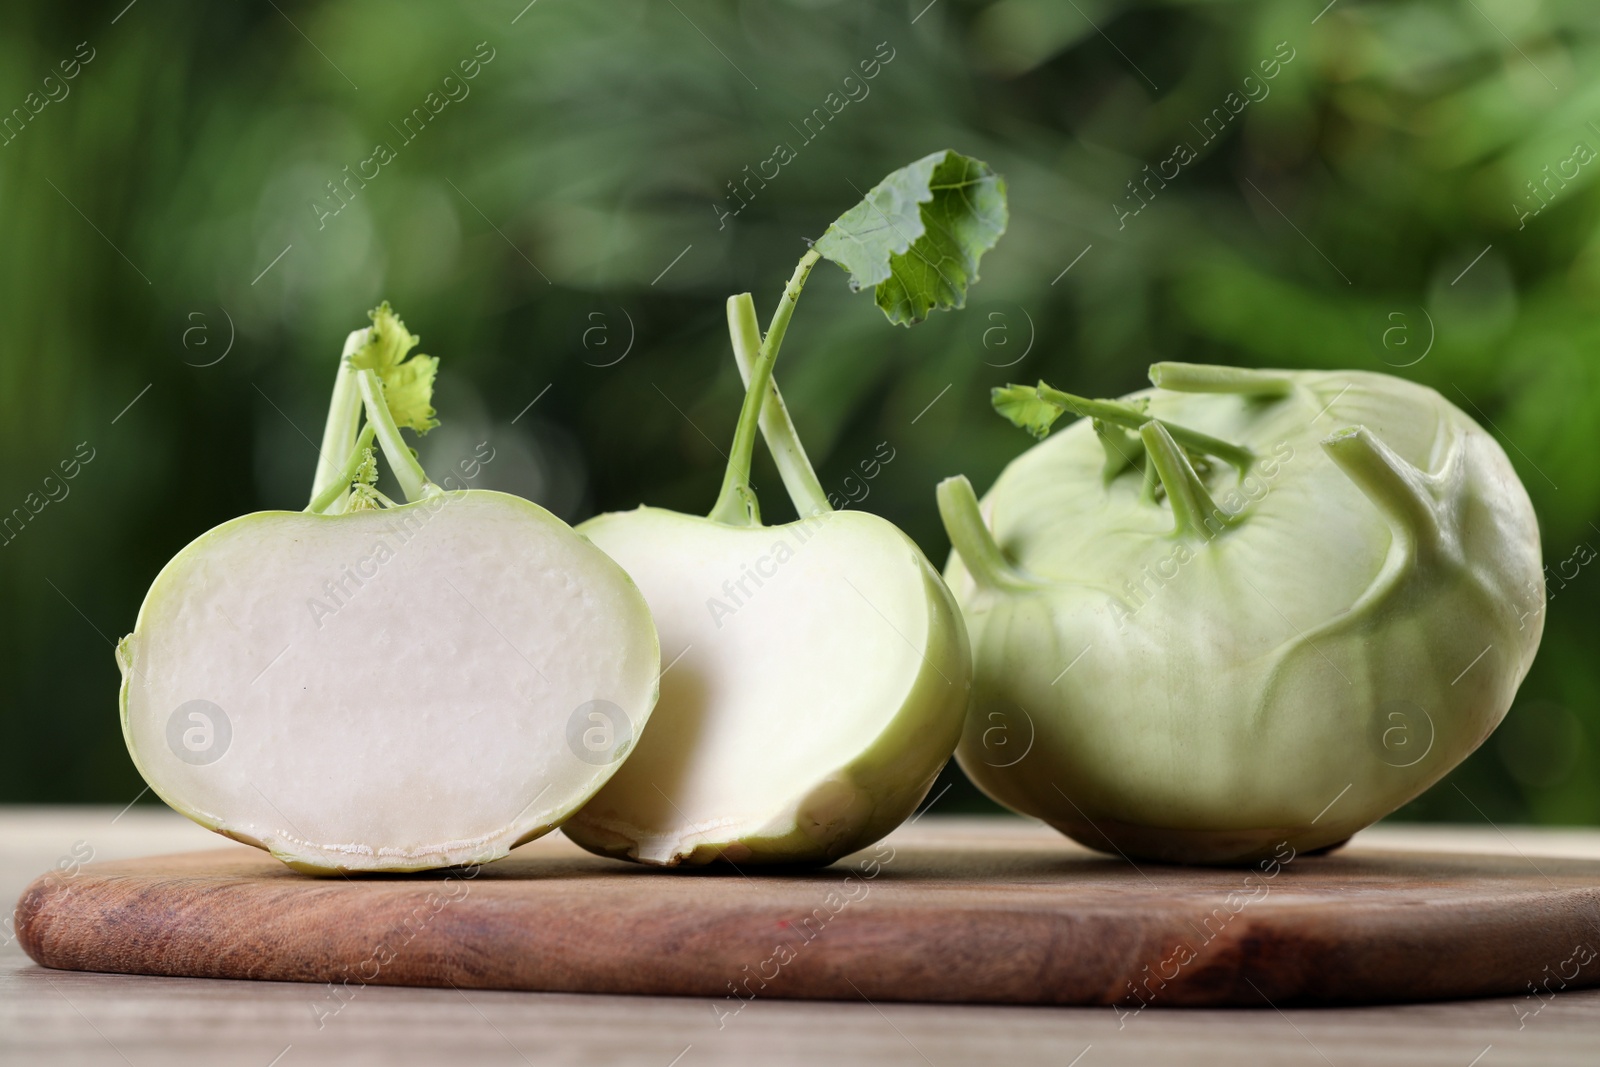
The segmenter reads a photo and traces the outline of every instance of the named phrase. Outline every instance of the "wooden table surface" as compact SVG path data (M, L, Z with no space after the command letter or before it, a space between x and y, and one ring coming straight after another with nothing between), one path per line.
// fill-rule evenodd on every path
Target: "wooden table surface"
M615 1064L645 1067L708 1067L715 1064L1051 1065L1081 1067L1121 1064L1313 1065L1390 1064L1489 1067L1600 1063L1600 991L1561 993L1544 1002L1525 998L1334 1010L1147 1010L1123 1021L1109 1008L1071 1009L756 1000L720 1027L712 1003L699 998L629 997L364 987L334 1015L315 1010L328 991L299 984L157 978L50 971L34 966L14 941L8 917L0 942L0 1064L292 1067L307 1064ZM240 848L165 810L141 808L120 812L110 808L0 808L0 899L7 910L33 877L54 866L204 848ZM1519 855L1535 870L1541 856L1600 857L1600 832L1391 826L1366 831L1363 845ZM909 845L935 820L931 817L896 837Z

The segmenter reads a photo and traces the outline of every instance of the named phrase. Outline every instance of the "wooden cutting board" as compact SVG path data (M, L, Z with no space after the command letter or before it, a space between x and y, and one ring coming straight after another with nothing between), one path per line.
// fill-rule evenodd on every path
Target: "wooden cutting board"
M364 984L706 996L719 1017L758 997L1051 1004L1142 1006L1361 1003L1549 992L1600 984L1600 861L1403 852L1359 847L1244 871L1134 865L1083 850L1049 830L1015 820L928 821L829 868L795 873L666 872L593 857L555 834L487 867L416 875L312 878L245 846L85 867L38 878L19 901L15 928L29 956L47 967L145 974L332 983L320 996L334 1012Z

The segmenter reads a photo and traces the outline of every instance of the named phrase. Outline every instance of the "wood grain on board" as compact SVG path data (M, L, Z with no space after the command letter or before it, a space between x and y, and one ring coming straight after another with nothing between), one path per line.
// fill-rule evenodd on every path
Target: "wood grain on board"
M1553 991L1600 985L1600 861L1354 848L1241 871L1137 865L1087 852L1044 828L998 819L991 828L969 821L921 827L910 842L882 843L826 869L787 873L661 871L593 857L554 834L486 867L413 875L312 878L247 847L90 865L36 879L17 904L16 932L27 953L46 967L139 974L438 987L724 997L728 1012L750 997L1033 1004L1154 1006L1373 1003L1529 993L1530 984Z

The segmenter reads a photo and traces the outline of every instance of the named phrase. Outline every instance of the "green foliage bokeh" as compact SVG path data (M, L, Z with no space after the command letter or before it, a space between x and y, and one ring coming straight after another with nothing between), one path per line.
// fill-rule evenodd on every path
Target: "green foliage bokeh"
M990 386L1042 378L1081 394L1114 395L1140 386L1153 359L1385 370L1431 385L1495 431L1535 500L1552 577L1545 646L1506 724L1470 761L1403 814L1417 818L1600 822L1599 569L1576 562L1600 536L1600 466L1590 452L1600 419L1600 194L1600 11L1582 0L1336 0L936 0L677 0L161 4L10 4L0 18L0 113L20 114L0 137L0 512L46 498L45 480L85 442L94 457L0 547L0 666L6 679L0 801L126 803L141 789L118 730L112 641L131 628L143 593L163 563L203 530L246 510L303 506L339 344L380 298L390 299L440 362L440 427L420 444L429 469L446 468L484 439L498 449L480 484L526 494L571 521L644 502L703 513L714 499L741 392L724 333L722 299L744 289L769 309L804 244L887 171L945 146L984 159L1008 179L1012 220L965 309L899 331L824 264L793 324L777 374L826 487L842 494L886 441L895 459L849 490L944 559L932 485L962 471L981 489L1031 441L990 412ZM755 470L769 516L787 513L770 463ZM942 806L982 806L963 785Z

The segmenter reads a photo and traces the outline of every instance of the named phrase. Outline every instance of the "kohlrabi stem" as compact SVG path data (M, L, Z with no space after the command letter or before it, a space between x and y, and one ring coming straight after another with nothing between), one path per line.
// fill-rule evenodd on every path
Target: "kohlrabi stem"
M1139 431L1146 448L1149 463L1153 465L1161 481L1174 515L1176 535L1197 535L1208 540L1220 533L1230 524L1231 518L1216 505L1185 453L1166 424L1152 419Z
M1175 391L1195 393L1223 393L1263 397L1279 397L1291 392L1292 381L1285 374L1244 368L1171 362L1158 362L1149 367L1149 380L1157 387Z
M1322 441L1322 448L1384 515L1396 533L1405 538L1422 554L1432 553L1439 545L1441 538L1440 514L1428 485L1428 475L1396 453L1362 425L1338 431Z
M322 513L349 488L364 460L364 453L371 445L375 436L375 427L369 421L356 439L344 466L336 472L322 492L312 500L305 510L311 513Z
M1134 406L1117 401L1093 400L1066 393L1042 383L1038 386L1038 396L1046 401L1080 416L1094 418L1138 432L1153 419L1148 413ZM1245 472L1257 457L1250 449L1169 422L1164 424L1173 439L1187 448L1216 457Z
M774 378L770 383L759 421L760 430L779 470L780 476L797 512L803 517L832 511L825 492L806 454ZM761 335L751 294L741 294L728 298L727 309L730 335L741 376L747 387L761 348Z
M386 459L400 484L407 502L413 502L438 491L438 487L429 482L423 469L405 442L384 398L382 384L376 371L367 369L353 371L358 383L368 422L375 430L377 440Z
M1105 456L1102 478L1107 485L1123 471L1135 465L1136 459L1143 451L1142 443L1120 427L1095 418L1093 428L1102 446Z
M338 475L355 439L362 405L360 393L348 360L366 341L368 330L364 328L349 333L343 349L325 427L311 494L312 502L319 500L331 484L340 486L333 499L337 498L349 486L350 478L339 479ZM323 508L308 508L319 511Z
M1140 499L1144 502L1150 504L1157 504L1156 490L1160 482L1157 466L1150 457L1146 448L1146 455L1141 486ZM1140 444L1143 449L1142 439Z
M747 526L760 524L758 503L749 485L750 465L761 412L765 405L774 362L796 302L808 274L820 257L814 249L803 256L785 289L754 366L740 413L721 491L709 515L712 520L731 525Z
M998 591L1020 592L1039 589L1044 583L1028 575L1007 559L984 521L974 490L966 476L958 475L944 480L937 486L936 497L942 521L953 546L976 583L985 588Z

